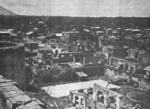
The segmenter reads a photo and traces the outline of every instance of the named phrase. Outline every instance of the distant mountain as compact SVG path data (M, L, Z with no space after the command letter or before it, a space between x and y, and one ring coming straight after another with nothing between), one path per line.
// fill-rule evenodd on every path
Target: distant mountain
M0 7L0 15L4 15L11 16L18 15L12 12L13 11L8 10L1 6Z

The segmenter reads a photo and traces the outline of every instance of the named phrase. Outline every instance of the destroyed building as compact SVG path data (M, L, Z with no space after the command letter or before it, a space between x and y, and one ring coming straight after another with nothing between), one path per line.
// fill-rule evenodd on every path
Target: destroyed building
M121 93L121 87L116 86L112 84L106 84L106 87L104 87L104 83L102 88L102 86L98 84L94 84L93 87L92 87L85 89L74 90L70 91L70 94L69 99L71 102L73 107L77 108L78 109L111 109L130 109L132 108L143 109L143 105L139 102L132 99ZM149 105L145 105L148 107L145 109L148 109Z

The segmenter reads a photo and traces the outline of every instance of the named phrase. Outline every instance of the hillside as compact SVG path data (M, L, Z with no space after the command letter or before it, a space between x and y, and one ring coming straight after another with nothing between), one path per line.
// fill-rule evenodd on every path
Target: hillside
M11 11L6 9L1 6L0 7L0 15L5 15L12 16L17 15Z

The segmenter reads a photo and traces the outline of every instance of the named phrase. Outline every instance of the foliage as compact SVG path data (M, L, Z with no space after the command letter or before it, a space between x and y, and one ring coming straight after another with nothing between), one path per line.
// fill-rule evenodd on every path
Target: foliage
M78 29L76 30L81 30L83 26L84 25L88 26L86 27L95 26L99 26L103 28L103 27L110 28L116 28L118 27L123 28L127 28L136 27L145 28L150 27L150 19L148 18L143 18L125 17L119 17L115 18L103 17L99 18L85 17L64 17L46 16L8 16L0 15L0 29L14 28L17 31L27 32L32 30L35 26L36 27L40 28L41 26L42 25L38 25L39 20L40 21L44 21L44 22L47 26L47 28L51 31L58 32L70 30L74 28Z
M43 80L42 81L47 83L48 82L53 82L68 81L73 81L74 79L74 71L72 69L66 68L61 68L60 66L56 65L52 66L51 68L46 70L41 73L40 73L39 77Z

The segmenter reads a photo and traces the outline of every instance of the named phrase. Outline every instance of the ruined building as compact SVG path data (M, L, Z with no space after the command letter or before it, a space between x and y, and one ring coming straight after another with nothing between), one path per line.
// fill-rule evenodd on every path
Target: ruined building
M86 89L74 90L70 92L70 99L69 99L73 105L76 109L133 109L134 106L134 109L144 109L146 108L141 108L142 104L141 106L140 102L134 102L137 100L132 100L118 90L121 90L121 87L118 87L112 84L105 85L107 86L102 86L96 83L93 86L93 87ZM148 109L147 107L146 109Z

